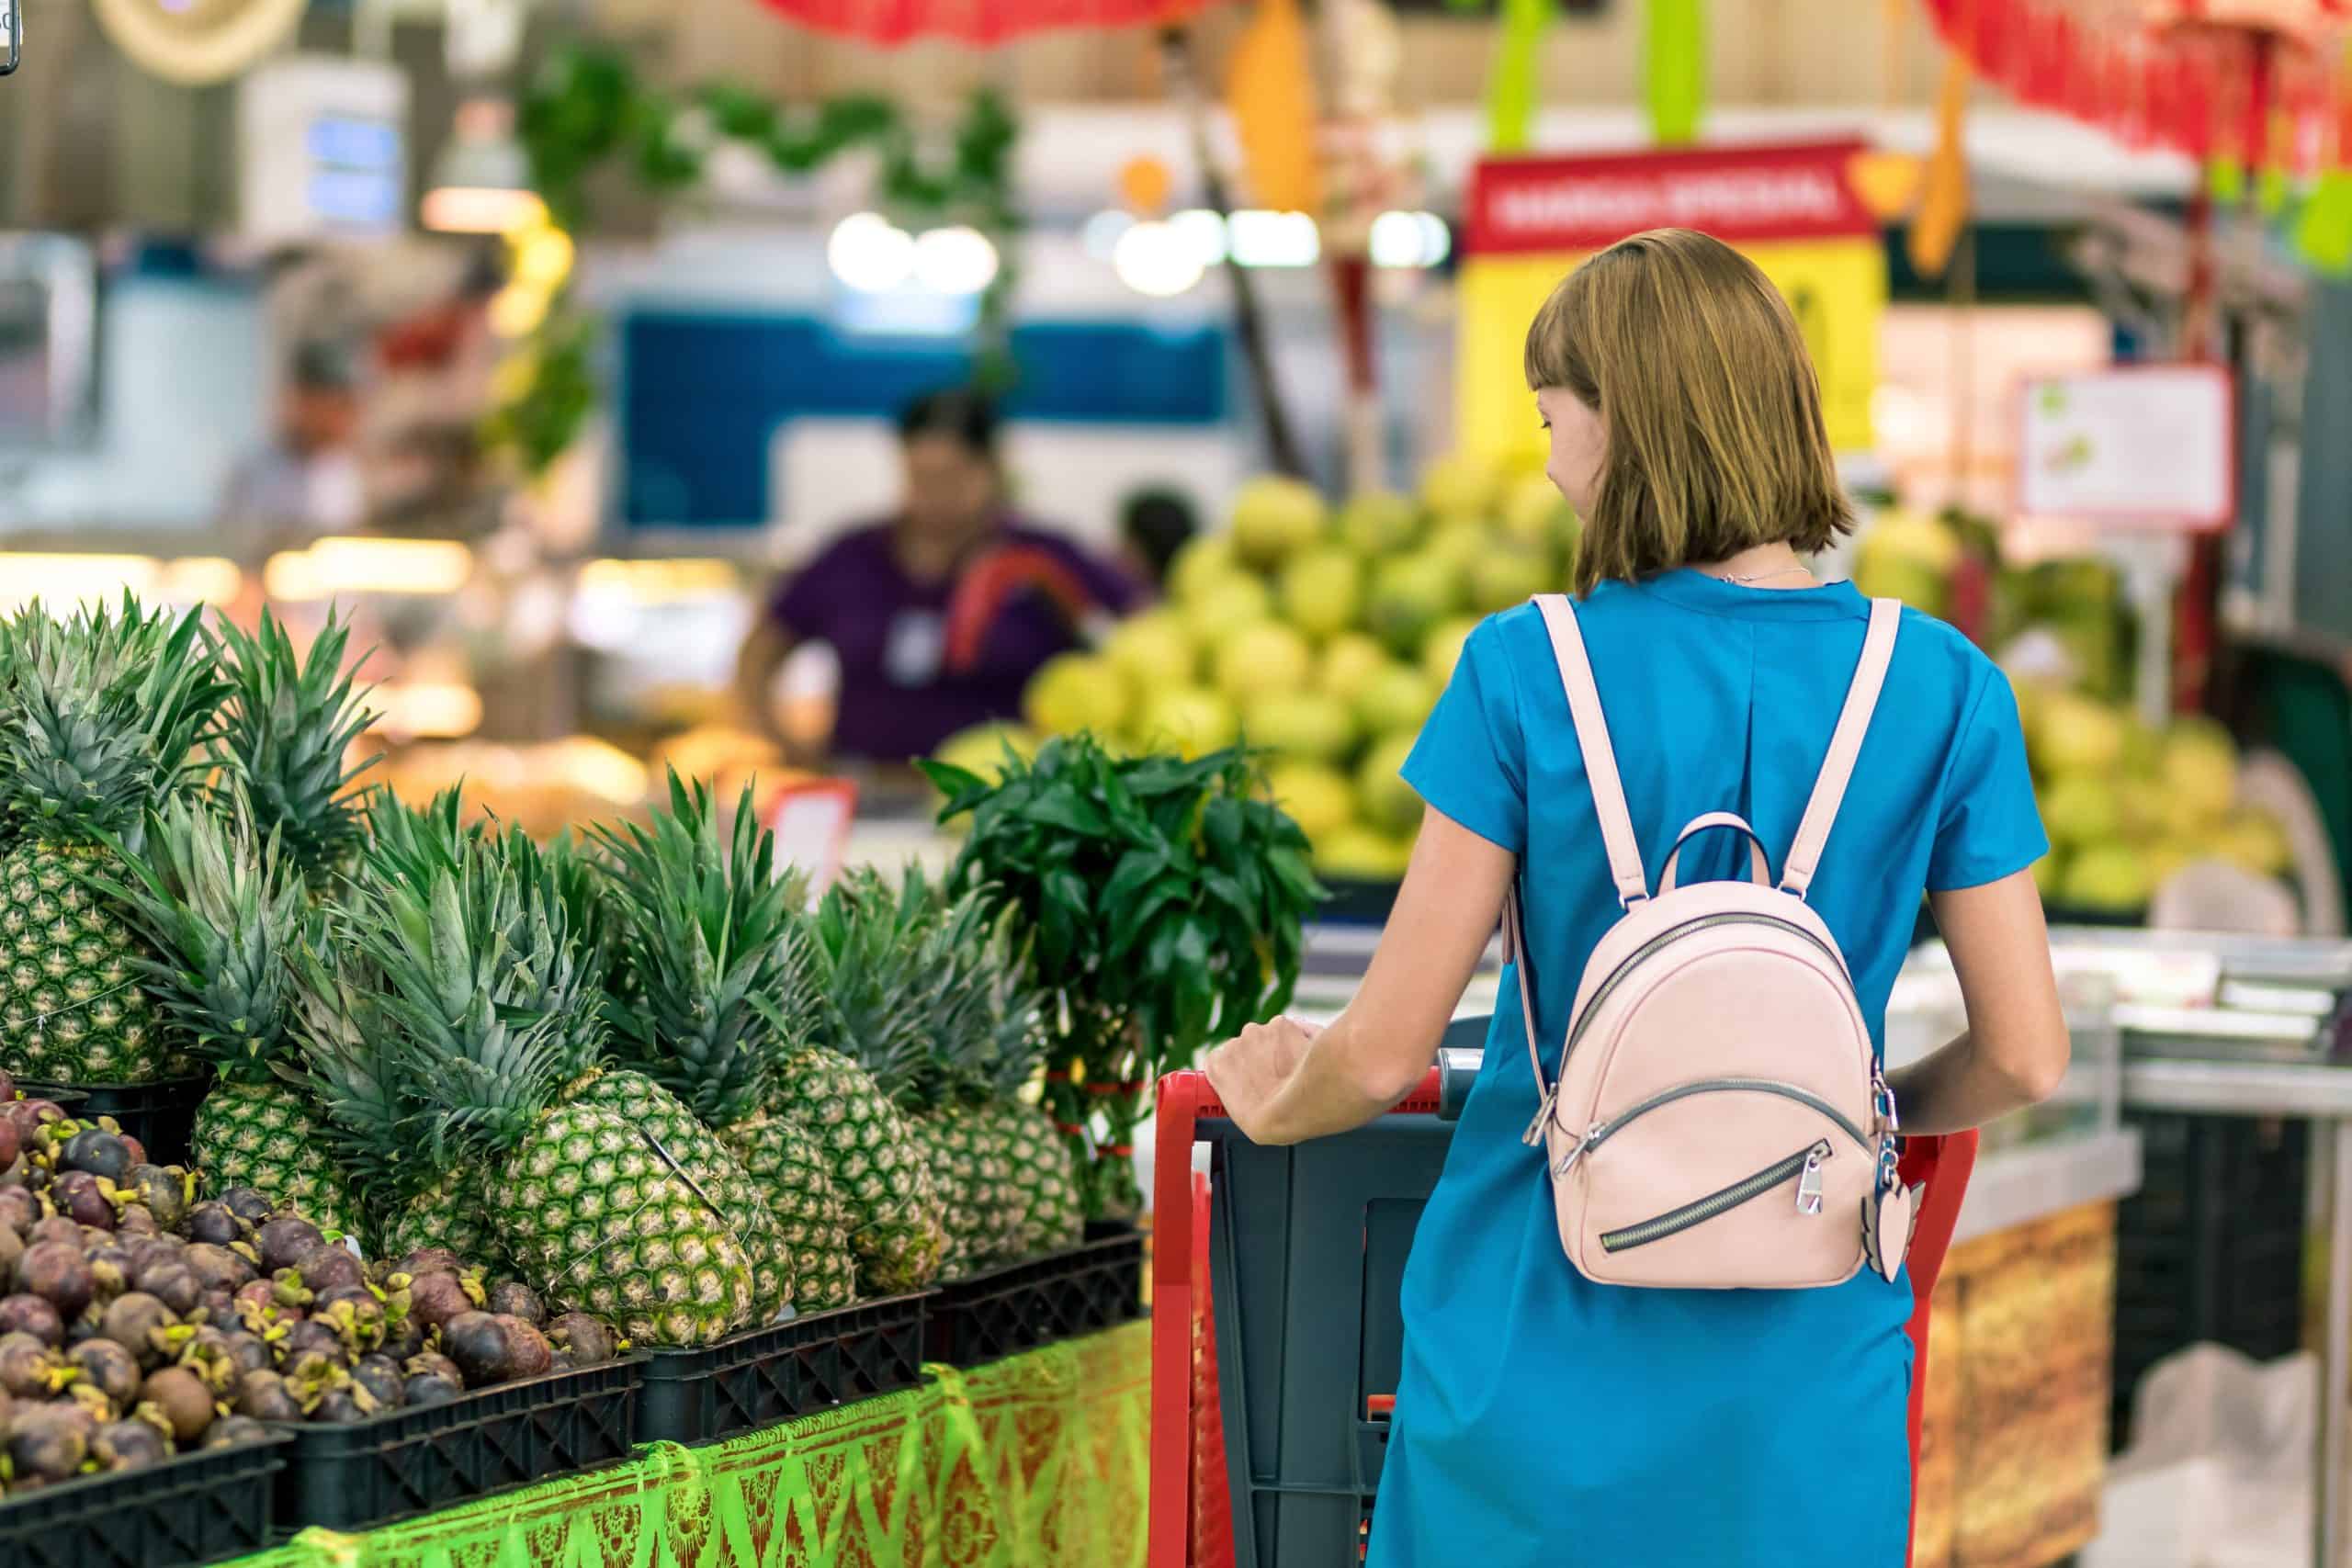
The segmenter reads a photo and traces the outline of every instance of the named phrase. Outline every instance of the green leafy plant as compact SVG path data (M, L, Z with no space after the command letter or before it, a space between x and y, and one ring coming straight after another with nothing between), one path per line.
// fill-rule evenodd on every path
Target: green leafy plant
M1298 826L1272 804L1251 754L1229 750L1198 759L1114 756L1088 735L1050 739L1029 762L1009 752L997 781L932 761L921 765L947 796L941 820L969 817L969 835L949 878L951 888L980 890L995 909L1010 908L1035 984L1046 998L1046 1104L1064 1133L1089 1146L1092 1158L1080 1162L1090 1214L1132 1213L1139 1200L1131 1168L1132 1137L1160 1072L1191 1065L1200 1049L1284 1008L1298 977L1306 913L1324 896L1309 868L1307 841Z

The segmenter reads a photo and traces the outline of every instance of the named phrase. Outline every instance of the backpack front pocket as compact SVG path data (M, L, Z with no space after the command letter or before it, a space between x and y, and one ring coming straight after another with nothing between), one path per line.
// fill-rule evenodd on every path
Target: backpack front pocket
M1835 1155L1830 1143L1824 1138L1731 1185L1645 1221L1602 1234L1600 1238L1603 1251L1613 1254L1662 1241L1764 1196L1792 1180L1798 1182L1796 1202L1799 1213L1816 1216L1821 1211L1823 1192L1822 1166Z

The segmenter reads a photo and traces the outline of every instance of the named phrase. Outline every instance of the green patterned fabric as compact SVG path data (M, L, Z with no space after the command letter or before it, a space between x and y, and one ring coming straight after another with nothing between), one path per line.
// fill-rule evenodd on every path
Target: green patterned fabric
M512 1493L356 1536L307 1529L281 1549L235 1561L229 1568L1142 1568L1148 1486L1148 1323L1141 1323L971 1371L934 1367L931 1384L695 1450L654 1443L632 1463Z

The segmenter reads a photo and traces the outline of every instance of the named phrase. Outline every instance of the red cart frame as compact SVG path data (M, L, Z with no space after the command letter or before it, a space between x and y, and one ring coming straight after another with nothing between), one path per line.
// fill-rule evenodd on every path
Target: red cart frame
M1195 1125L1201 1118L1225 1115L1203 1074L1188 1070L1170 1074L1159 1083L1155 1139L1148 1568L1232 1568L1231 1522L1210 1294L1208 1179L1192 1168ZM1916 1303L1907 1331L1916 1347L1909 1401L1909 1437L1915 1481L1917 1466L1932 1294L1951 1240L1977 1151L1978 1134L1972 1131L1950 1136L1905 1138L1901 1167L1903 1180L1927 1186L1908 1260ZM1435 1069L1392 1113L1434 1113L1440 1101Z

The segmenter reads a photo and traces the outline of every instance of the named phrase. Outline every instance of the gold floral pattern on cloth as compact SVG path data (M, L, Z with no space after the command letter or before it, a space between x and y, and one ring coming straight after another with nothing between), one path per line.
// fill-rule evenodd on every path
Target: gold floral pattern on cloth
M973 1370L933 1368L931 1383L695 1450L648 1444L633 1462L524 1489L354 1536L315 1530L225 1568L1143 1568L1148 1464L1148 1323L1140 1323Z

